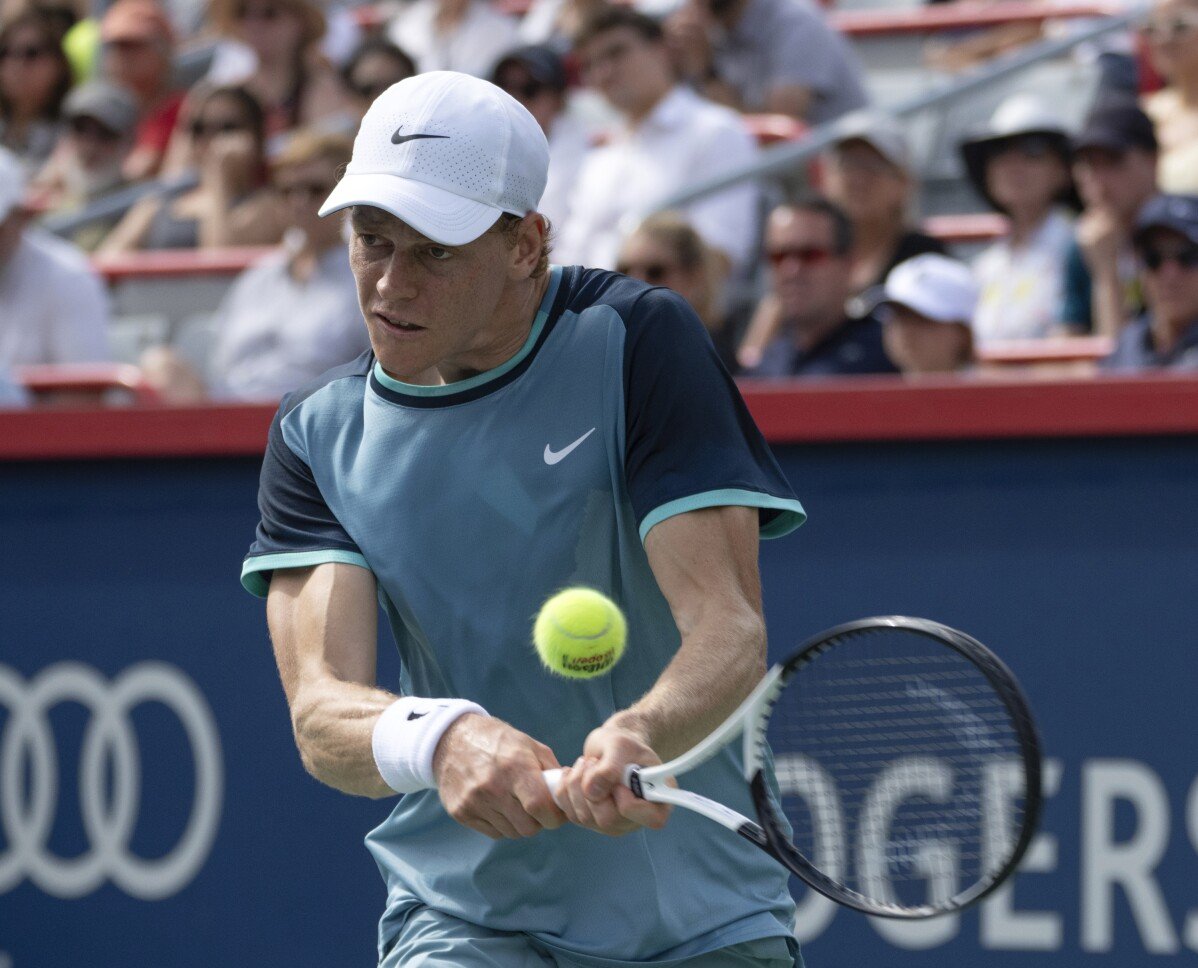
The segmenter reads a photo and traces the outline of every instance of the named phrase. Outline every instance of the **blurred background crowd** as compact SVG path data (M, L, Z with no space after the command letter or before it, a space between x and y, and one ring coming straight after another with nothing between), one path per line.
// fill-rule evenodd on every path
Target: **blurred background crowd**
M137 365L146 384L167 401L271 400L367 348L340 222L314 214L348 160L356 127L374 96L421 70L453 69L491 79L530 109L549 139L552 166L542 208L554 227L554 262L614 269L678 291L695 307L728 369L741 376L782 378L877 373L984 375L1007 346L1086 344L1078 371L1198 370L1198 0L1160 0L1144 10L1118 7L976 25L923 39L901 65L894 45L866 44L837 28L838 12L800 0L392 0L371 4L286 0L1 0L0 5L0 403L28 403L19 372L30 365L120 362ZM1022 56L1028 68L936 112L907 111L902 99ZM789 167L715 184L805 142L820 148ZM958 0L968 11L984 11L983 0Z

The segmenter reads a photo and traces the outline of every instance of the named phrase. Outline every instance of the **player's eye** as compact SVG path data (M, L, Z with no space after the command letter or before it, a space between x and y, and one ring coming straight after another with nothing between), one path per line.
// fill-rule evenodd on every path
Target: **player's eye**
M451 251L443 247L437 246L430 246L427 251L429 257L435 261L445 261L452 255Z
M357 233L357 237L361 244L367 247L373 247L381 244L381 240L379 236L370 233L362 232Z

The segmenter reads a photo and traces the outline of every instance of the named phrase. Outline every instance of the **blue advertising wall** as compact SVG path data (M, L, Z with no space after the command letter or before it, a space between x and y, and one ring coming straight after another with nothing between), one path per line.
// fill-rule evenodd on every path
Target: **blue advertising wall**
M15 462L0 466L0 944L2 968L252 965L296 968L373 965L375 923L384 899L381 882L360 841L387 806L340 795L307 778L296 755L259 602L240 590L237 569L256 522L257 459ZM837 444L778 447L780 459L812 517L797 534L762 546L762 564L772 651L777 655L810 633L848 618L894 612L930 616L970 631L1005 657L1023 681L1038 715L1049 760L1050 791L1041 833L1012 889L958 918L901 926L878 924L799 892L801 934L810 968L857 966L1137 965L1198 951L1198 746L1193 725L1196 638L1190 618L1198 592L1198 449L1192 436L1054 442ZM384 649L382 681L394 682L396 659Z

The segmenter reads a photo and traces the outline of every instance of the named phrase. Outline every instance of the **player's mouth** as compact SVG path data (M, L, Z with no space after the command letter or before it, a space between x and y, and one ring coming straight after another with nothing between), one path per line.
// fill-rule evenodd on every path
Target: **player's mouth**
M426 327L391 318L375 311L374 316L389 332L400 337L410 338L424 332Z

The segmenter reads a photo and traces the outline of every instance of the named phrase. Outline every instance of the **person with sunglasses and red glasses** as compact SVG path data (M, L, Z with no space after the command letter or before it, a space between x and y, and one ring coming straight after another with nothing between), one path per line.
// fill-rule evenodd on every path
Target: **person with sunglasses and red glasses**
M1141 279L1148 310L1120 332L1114 350L1103 362L1103 369L1115 371L1133 371L1162 368L1174 370L1198 371L1198 195L1156 195L1140 213L1133 241L1141 267Z
M770 268L770 296L780 305L782 321L781 333L761 350L759 359L740 359L747 368L746 377L825 376L898 372L883 348L882 326L874 314L852 315L848 307L852 293L853 228L845 212L828 200L814 196L776 207L767 220L764 249Z

